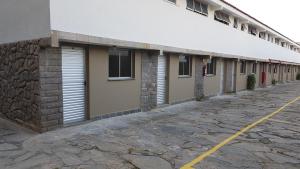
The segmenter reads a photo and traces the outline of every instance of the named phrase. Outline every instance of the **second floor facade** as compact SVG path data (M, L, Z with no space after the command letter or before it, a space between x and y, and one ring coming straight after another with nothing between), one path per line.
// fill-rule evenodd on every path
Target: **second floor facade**
M0 43L4 43L47 36L51 36L54 31L59 32L65 32L75 34L86 35L90 38L103 38L135 43L141 43L146 48L162 50L170 52L179 52L175 49L183 49L179 51L195 51L201 54L238 58L240 57L253 58L253 60L267 60L271 59L295 63L300 63L300 45L259 21L222 0L125 0L27 0L21 1L19 7L13 6L12 2L8 0L4 0L4 2L0 2L7 5L0 5L0 21L6 22L6 27L0 27ZM9 10L12 15L14 10L18 10L15 17L9 17L3 14ZM6 29L9 27L24 27L24 29ZM10 19L17 19L13 22L9 22ZM33 21L32 16L37 18ZM43 24L47 26L39 26Z

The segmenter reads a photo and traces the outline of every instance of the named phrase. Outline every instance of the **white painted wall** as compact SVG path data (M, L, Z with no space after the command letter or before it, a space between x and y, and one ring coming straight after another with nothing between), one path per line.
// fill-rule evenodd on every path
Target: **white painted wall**
M50 17L49 0L1 0L0 3L0 44L19 41L24 40L36 39L50 36Z
M250 57L262 59L274 59L300 63L300 54L266 41L250 35L249 34L215 21L211 17L207 17L197 14L186 9L185 0L179 0L178 4L174 5L164 0L50 0L51 18L51 29L55 30L115 39L176 47L189 49L198 50Z

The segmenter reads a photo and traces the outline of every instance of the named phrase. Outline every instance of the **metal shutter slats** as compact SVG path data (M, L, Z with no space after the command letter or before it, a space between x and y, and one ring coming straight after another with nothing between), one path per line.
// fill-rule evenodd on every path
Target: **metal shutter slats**
M159 56L158 59L158 67L157 84L157 105L161 105L166 103L166 84L167 86L166 79L166 68L167 70L166 57L164 56Z
M85 69L84 65L85 65L84 49L80 48L62 47L62 74L63 86L62 84L63 90L63 108L64 120L64 124L81 121L85 120Z

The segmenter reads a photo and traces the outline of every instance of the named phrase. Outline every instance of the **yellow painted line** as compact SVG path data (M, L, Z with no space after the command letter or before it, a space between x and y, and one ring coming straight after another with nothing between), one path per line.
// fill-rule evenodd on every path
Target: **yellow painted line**
M233 135L223 141L211 149L205 152L190 162L181 167L180 169L196 169L192 167L198 164L211 155L227 144L235 139L244 133L262 123L279 113L287 107L292 104L299 100L300 100L300 96L299 96L274 112L264 117L242 129Z

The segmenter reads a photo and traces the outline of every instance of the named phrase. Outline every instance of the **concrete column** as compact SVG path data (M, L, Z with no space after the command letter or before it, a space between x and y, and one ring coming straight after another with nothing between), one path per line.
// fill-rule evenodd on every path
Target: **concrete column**
M157 99L157 72L158 58L159 52L155 52L143 51L142 54L142 74L141 93L141 110L144 111L149 111L157 106L156 97Z
M204 95L204 81L203 72L204 74L203 70L204 66L203 59L199 56L195 56L195 96L196 100L200 100Z
M39 68L40 74L40 92L41 110L40 108L41 114L41 132L52 130L61 127L63 124L63 116L62 83L62 56L60 48L44 48L40 50Z

